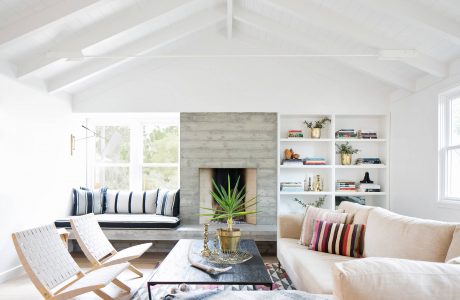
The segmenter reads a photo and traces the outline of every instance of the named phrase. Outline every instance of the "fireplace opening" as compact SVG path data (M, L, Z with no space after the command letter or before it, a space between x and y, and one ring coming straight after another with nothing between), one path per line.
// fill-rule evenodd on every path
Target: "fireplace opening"
M245 187L245 196L243 201L246 205L241 206L241 211L250 211L257 210L257 205L249 206L255 202L252 200L256 195L256 169L252 168L207 168L205 169L200 169L200 207L214 208L214 215L217 216L222 213L218 212L221 208L217 201L212 196L210 192L212 191L216 192L216 190L212 183L213 179L218 187L222 186L227 192L228 188L228 176L230 176L230 188L233 189L239 177L238 187L238 191ZM251 215L241 216L234 219L236 224L240 223L256 224L256 214ZM210 221L210 217L200 216L200 224L207 223L226 223L226 219ZM209 211L200 209L200 213L209 213Z

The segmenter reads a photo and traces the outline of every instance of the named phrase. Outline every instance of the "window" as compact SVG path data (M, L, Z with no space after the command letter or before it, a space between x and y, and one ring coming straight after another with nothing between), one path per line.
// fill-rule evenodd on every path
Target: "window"
M460 201L460 92L450 93L441 98L440 131L440 200L445 202Z
M89 176L95 188L106 186L112 189L141 190L155 189L159 187L171 189L179 189L179 114L164 113L140 118L135 117L99 118L89 119L88 124L102 138L95 138L89 147Z

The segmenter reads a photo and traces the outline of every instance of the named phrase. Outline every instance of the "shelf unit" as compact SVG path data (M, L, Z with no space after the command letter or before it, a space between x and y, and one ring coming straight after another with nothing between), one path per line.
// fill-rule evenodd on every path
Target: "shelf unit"
M380 206L389 209L389 116L385 114L280 114L278 122L279 126L278 147L278 210L279 214L304 211L302 207L292 199L298 198L306 202L313 202L321 196L326 196L326 201L323 207L332 209L336 207L336 197L365 197L366 205ZM345 143L350 143L353 147L362 150L358 153L353 155L353 164L359 157L379 157L383 164L377 165L340 165L340 156L335 153L335 144ZM324 192L287 192L279 191L280 183L286 181L298 181L303 182L307 176L312 177L319 174L323 178ZM381 185L381 192L351 192L335 191L336 180L350 180L358 182L363 179L365 172L369 172L371 179L376 183ZM284 156L285 148L292 149L302 157L325 157L327 165L300 166L292 165L281 165ZM340 129L371 129L377 132L378 139L335 138L335 132ZM320 139L310 139L310 130L304 125L304 120L311 121L318 120L325 116L329 117L332 121L322 129L322 135ZM304 138L287 138L287 131L293 129L303 130Z

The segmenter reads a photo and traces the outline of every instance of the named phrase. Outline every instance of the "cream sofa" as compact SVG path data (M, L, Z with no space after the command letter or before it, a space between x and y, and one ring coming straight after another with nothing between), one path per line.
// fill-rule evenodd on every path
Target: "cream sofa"
M317 294L332 294L339 299L460 299L460 265L446 264L445 262L460 255L460 225L456 224L413 218L396 214L381 208L363 206L349 202L342 202L339 207L349 214L349 221L354 224L367 224L364 239L364 258L354 258L312 251L298 243L300 235L303 215L280 215L278 221L278 259L289 275L297 289Z

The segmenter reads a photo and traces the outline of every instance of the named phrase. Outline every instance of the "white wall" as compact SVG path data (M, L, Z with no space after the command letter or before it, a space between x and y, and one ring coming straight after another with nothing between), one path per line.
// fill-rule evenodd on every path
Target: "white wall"
M397 101L391 104L391 169L390 173L391 191L391 208L398 213L418 217L460 222L460 209L455 209L442 207L437 204L438 186L437 162L438 156L438 98L440 94L460 85L460 74L449 78L433 86L406 98Z
M69 148L69 139L70 129L72 125L71 106L68 100L51 97L44 93L21 84L6 77L0 76L0 207L0 281L4 280L18 269L19 263L11 238L12 232L52 222L58 217L68 214L70 206L70 189L75 179L75 173L80 164L70 159Z

